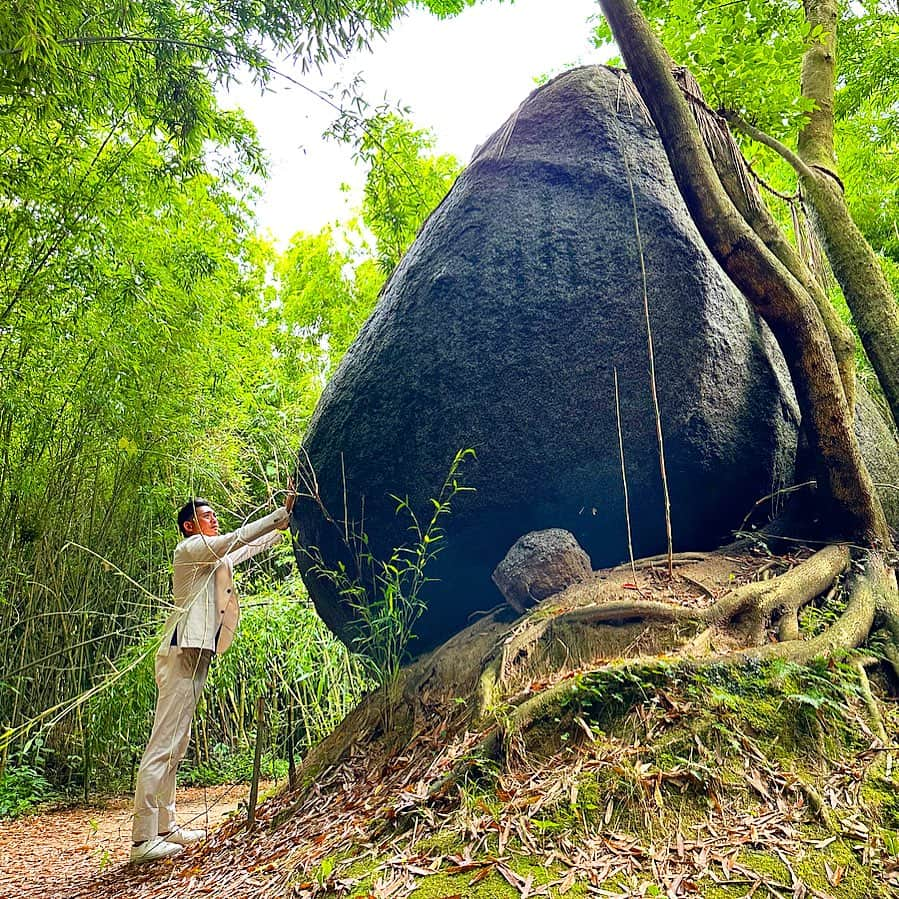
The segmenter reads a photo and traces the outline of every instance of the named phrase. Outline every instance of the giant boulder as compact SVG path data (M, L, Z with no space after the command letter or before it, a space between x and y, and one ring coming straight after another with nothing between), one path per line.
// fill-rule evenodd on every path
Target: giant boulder
M300 541L329 565L353 563L344 545L345 519L381 558L410 538L407 515L397 513L393 495L409 498L414 509L425 515L457 449L474 448L478 456L461 475L477 492L458 496L445 526L444 549L427 570L427 610L417 625L417 651L438 643L501 600L490 573L521 534L555 527L571 531L597 567L621 562L629 554L619 433L623 444L632 546L636 557L665 551L666 527L644 308L644 268L675 550L712 547L738 525L757 499L792 480L797 414L782 359L770 336L707 252L680 197L658 136L626 75L603 67L585 67L564 74L535 91L483 146L420 232L322 396L303 445L321 502L299 502L294 522ZM353 611L331 581L316 574L308 553L299 552L298 561L318 611L332 629L346 638Z

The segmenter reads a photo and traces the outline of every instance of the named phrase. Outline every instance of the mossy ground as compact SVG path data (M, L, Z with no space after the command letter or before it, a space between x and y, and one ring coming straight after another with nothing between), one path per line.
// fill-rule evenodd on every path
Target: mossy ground
M891 859L899 846L899 793L891 777L885 777L884 752L873 751L855 668L839 661L801 667L780 662L674 673L662 662L641 672L590 673L575 678L564 699L517 743L506 747L506 762L464 779L437 814L423 804L395 826L389 856L374 854L339 865L312 895L381 896L392 890L414 899L592 895L639 896L693 895L719 899L745 897L754 885L759 895L821 895L846 898L896 896ZM809 791L822 795L833 814L825 824L808 803ZM896 730L895 706L882 706L890 733Z
M763 886L760 895L794 895L797 881L813 894L851 899L889 899L896 896L896 888L884 882L881 872L862 863L848 841L839 839L820 849L810 837L801 853L787 864L770 851L754 850L739 853L729 877L720 869L710 869L708 877L694 876L683 894L713 899L744 899L755 882ZM519 899L528 883L527 894L577 899L589 895L630 896L667 896L665 885L643 874L618 875L596 882L586 874L581 878L568 876L571 869L527 863L520 858L502 863L504 869L517 877L514 883L497 872L495 862L486 856L478 861L483 865L458 873L439 872L419 877L411 891L401 894L416 899ZM386 881L379 865L366 874L357 869L358 882L350 891L329 891L322 895L344 895L357 899L381 895Z

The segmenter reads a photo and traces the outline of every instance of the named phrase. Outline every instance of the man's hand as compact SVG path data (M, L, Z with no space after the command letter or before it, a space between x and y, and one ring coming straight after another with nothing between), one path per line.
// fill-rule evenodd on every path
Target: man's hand
M292 511L297 495L294 482L293 482L292 478L288 477L286 494L285 499L284 506L288 514L292 513Z

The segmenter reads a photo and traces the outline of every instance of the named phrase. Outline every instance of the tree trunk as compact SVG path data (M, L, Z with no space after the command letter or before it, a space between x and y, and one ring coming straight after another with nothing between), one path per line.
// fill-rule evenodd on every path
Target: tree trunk
M806 20L813 30L803 59L801 81L802 95L815 103L798 141L798 154L807 167L800 175L801 192L814 213L814 221L835 275L850 309L865 350L883 389L895 422L899 425L899 308L876 255L852 219L836 169L836 155L834 147L834 94L836 78L837 0L804 0Z
M817 279L774 219L761 197L754 180L736 142L727 127L727 121L732 121L754 139L773 147L780 155L790 155L787 150L731 113L721 115L708 107L698 84L688 70L678 69L674 74L689 103L723 188L740 213L759 238L800 283L815 303L831 341L849 409L854 410L855 394L855 338L848 326L842 321ZM796 158L797 165L801 169L801 162Z
M803 58L801 74L801 91L803 96L814 101L815 105L809 114L808 119L799 136L798 145L799 155L807 165L816 166L833 173L836 166L833 128L834 116L836 31L837 23L837 0L804 0L805 17L813 31L809 38L809 43Z
M818 484L822 497L822 530L877 544L889 545L890 536L885 517L858 448L832 345L817 308L799 281L763 243L733 205L721 185L694 119L671 73L672 62L631 0L601 0L601 5L639 91L647 105L661 137L678 184L693 219L715 258L770 326L781 347L791 373L804 425L818 460Z
M815 170L813 179L801 178L802 193L813 214L812 218L834 272L851 312L864 348L888 401L894 422L899 424L899 307L875 253L851 217L841 186L834 178Z

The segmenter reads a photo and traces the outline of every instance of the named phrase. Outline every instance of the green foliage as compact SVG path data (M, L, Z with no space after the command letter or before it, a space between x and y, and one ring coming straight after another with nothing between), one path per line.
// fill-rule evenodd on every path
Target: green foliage
M714 108L723 107L737 111L766 131L788 140L797 134L810 105L799 96L797 76L805 46L804 39L808 32L801 6L788 0L751 0L738 4L703 4L688 0L649 0L639 4L675 60L687 66L702 85L707 100ZM610 38L605 24L598 34L604 42Z
M700 84L711 107L730 109L788 146L794 146L811 106L800 94L801 59L808 39L814 36L806 20L802 5L788 0L750 0L740 3L707 4L696 0L642 0L639 4L675 62L688 66ZM899 17L894 6L873 1L862 3L839 3L836 97L835 101L836 151L852 215L874 248L899 261L899 235L894 228L899 216L895 163L899 133ZM793 172L769 151L738 135L755 170L773 187L792 193L796 181ZM609 25L603 20L594 35L599 46L612 43ZM790 221L780 204L774 200L774 212L786 227Z
M62 787L84 786L84 758L90 759L90 776L93 787L125 787L137 767L148 737L156 700L154 672L154 658L159 636L154 633L138 643L127 648L115 663L115 669L123 674L116 682L89 699L79 717L68 720L50 735L58 751L58 758L50 759L46 769Z
M31 765L23 764L8 765L0 776L0 819L15 817L28 812L54 796L53 788L40 771Z
M371 113L360 99L361 111L346 113L332 125L329 133L334 137L353 146L355 159L367 168L363 207L363 221L376 237L380 270L389 275L399 262L425 220L446 194L462 168L454 157L447 155L434 156L430 152L436 143L433 134L425 129L417 129L407 118L384 105Z
M0 15L0 95L17 108L31 107L48 118L72 124L123 118L126 129L152 122L182 143L198 149L200 141L217 133L224 125L214 106L213 85L226 81L244 67L263 83L273 74L268 54L289 55L305 69L325 63L367 43L371 36L385 31L407 6L407 0L363 0L353 3L318 3L302 0L274 4L237 0L208 0L201 5L180 3L175 0L113 4L98 8L78 0L54 3L9 3ZM423 5L442 15L456 13L465 5L459 0L427 0Z
M295 234L288 249L276 262L274 272L277 279L277 291L266 307L263 322L267 326L275 357L268 366L271 383L283 392L277 406L282 409L289 407L291 396L301 397L305 404L303 411L308 417L322 388L373 307L384 280L375 270L371 259L354 260L337 246L338 236L327 228L316 235Z
M380 266L384 272L390 273L399 262L426 218L447 193L462 168L456 159L449 155L433 156L428 153L434 145L434 138L428 131L414 128L409 121L394 115L371 118L357 152L368 165L363 207L363 219L377 239Z
M899 278L896 273L899 262L899 185L896 176L896 159L899 154L899 120L895 111L889 113L867 107L858 111L849 119L841 121L838 132L841 173L846 182L850 211L855 221L871 243L884 257L884 266L895 295L899 296ZM899 38L894 52L899 59ZM893 110L899 107L898 99Z
M255 373L269 349L253 328L264 273L255 262L251 216L244 202L262 168L253 130L240 115L217 111L210 78L235 62L198 45L226 38L196 12L169 2L96 7L65 1L52 4L13 4L0 12L0 199L5 213L0 223L0 511L9 541L0 566L0 591L13 600L0 609L0 650L12 661L0 693L0 721L14 729L107 676L110 661L136 642L167 591L173 510L202 483L204 493L238 507L265 496L265 485L247 484L245 459L268 449L265 440L248 441L241 428ZM265 30L253 17L273 10L233 11L233 24ZM59 746L63 758L75 750Z
M233 507L265 491L245 480L243 454L253 458L260 451L240 433L258 360L269 350L265 342L253 342L257 284L262 276L245 253L248 215L232 192L241 178L225 183L205 174L177 180L164 173L165 160L152 141L132 147L106 147L116 162L116 174L73 158L70 173L61 161L46 189L65 206L69 192L87 188L81 226L71 229L65 216L49 234L42 217L53 208L35 195L17 207L29 218L0 225L6 263L0 276L0 302L5 303L5 329L0 334L0 434L0 515L6 523L10 543L0 566L0 585L15 601L0 611L0 649L15 661L7 675L9 690L0 690L0 720L13 724L80 691L108 670L108 661L132 643L168 590L168 564L175 537L172 515L184 498L201 490Z
M204 758L189 758L179 767L178 783L187 786L212 786L227 783L250 783L253 777L254 757L254 747L250 745L234 748L221 742L213 746ZM288 773L288 764L285 759L277 756L272 748L262 754L260 761L260 778L267 780L284 780Z

